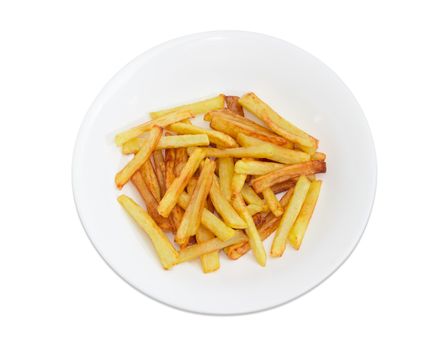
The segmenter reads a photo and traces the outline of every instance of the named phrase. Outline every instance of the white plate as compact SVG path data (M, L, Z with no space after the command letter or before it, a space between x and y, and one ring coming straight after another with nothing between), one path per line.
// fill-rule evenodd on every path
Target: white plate
M78 212L84 228L98 252L114 271L137 290L154 299L183 310L211 314L240 314L268 309L295 299L318 285L334 272L349 256L357 244L366 226L373 203L376 185L376 157L372 138L367 122L359 105L350 91L333 71L311 55L284 41L260 34L224 31L203 33L187 36L165 43L142 54L125 67L106 85L89 110L80 129L73 160L73 190ZM251 253L234 262L222 255L220 271L203 275L198 261L182 264L169 271L163 270L148 239L115 200L120 193L114 185L114 176L127 160L113 142L115 133L146 119L147 112L216 95L221 92L239 94L253 91L275 108L279 113L320 140L320 149L327 154L327 173L318 177L324 179L320 198L300 251L288 247L282 258L268 258L266 268L260 268ZM133 189L128 185L121 191L141 201ZM268 252L272 238L266 240L265 246Z

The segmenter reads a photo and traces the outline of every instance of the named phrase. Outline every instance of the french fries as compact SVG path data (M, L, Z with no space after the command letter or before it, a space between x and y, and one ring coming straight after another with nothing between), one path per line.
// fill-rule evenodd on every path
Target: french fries
M220 189L219 182L216 176L213 176L212 184L210 190L210 198L212 201L213 205L218 213L223 219L226 224L231 227L237 229L246 229L247 225L244 220L240 217L228 200L225 197L222 193Z
M232 199L232 203L234 207L247 224L248 227L245 230L249 238L249 242L254 255L257 261L261 266L265 266L266 262L266 255L264 247L260 236L257 230L253 220L247 209L242 197L239 193L237 194L233 194Z
M251 183L256 192L261 192L265 189L270 187L278 183L296 178L302 175L310 175L318 173L322 173L326 172L326 163L323 161L310 161L298 164L291 165L271 172L265 175L253 179Z
M198 135L188 135L166 136L162 137L157 145L156 150L159 150L175 148L191 147L200 146L205 146L209 145L209 139L208 135L204 134L200 134ZM123 144L122 149L122 153L125 154L137 153L138 151L143 145L147 141L147 137L138 136ZM192 126L188 124L180 123L183 125Z
M115 175L116 186L120 189L130 180L145 203L146 211L126 195L118 196L118 201L150 237L162 265L165 269L190 260L199 259L204 273L216 272L220 267L220 249L224 251L229 258L235 260L251 250L258 265L265 266L267 262L267 254L261 242L275 232L269 255L276 258L283 254L289 241L295 250L299 249L317 202L322 182L315 175L326 172L326 154L317 149L318 140L284 119L252 92L241 97L219 95L209 99L150 113L151 120L116 135L115 144L121 147L122 154L132 155L132 159ZM210 129L192 125L190 119L199 114L204 114L204 120L210 122ZM248 114L244 115L244 109L254 114L259 120L255 123ZM170 241L163 231L167 231L174 238ZM275 195L286 191L279 201Z
M152 130L154 126L160 127L162 128L168 125L193 117L191 113L186 111L180 112L171 112L173 113L166 114L161 117L151 121L142 124L120 133L115 136L115 142L117 146L122 146L126 142L142 134L147 131Z
M169 240L160 228L144 209L143 209L129 197L125 195L120 195L117 200L127 212L136 222L150 238L164 269L169 269L177 263L178 254Z
M321 185L321 181L317 180L312 182L309 188L307 195L305 199L301 210L292 228L289 233L288 238L293 247L297 250L300 248L301 244L313 212L319 196Z
M268 105L260 99L253 93L249 93L240 98L239 102L242 106L264 122L277 134L298 145L305 148L310 153L314 153L318 145L317 141L306 133L283 118Z
M211 187L215 166L215 162L208 159L205 159L201 172L189 204L187 207L175 237L177 243L185 242L189 237L195 235L201 223L201 217L200 212L204 209L207 197Z
M180 195L184 190L186 186L190 179L197 169L202 160L205 158L206 154L201 148L197 148L190 157L187 162L182 169L180 174L173 182L167 190L165 194L161 200L158 207L158 211L163 217L168 217L170 213L176 204Z
M304 202L310 186L310 181L306 177L302 175L296 184L293 195L285 211L285 214L282 218L280 224L273 241L271 248L271 256L276 257L282 256L283 253L286 247L286 242L290 231L298 216Z
M219 96L189 104L179 106L168 109L160 110L162 111L151 112L150 115L152 119L156 120L166 114L186 111L194 115L203 114L213 110L220 109L224 108L224 94L217 95Z
M147 143L145 143L139 151L129 163L120 171L116 175L115 180L116 186L120 189L129 181L132 176L146 161L154 150L163 132L162 128L154 126L151 130L150 138L149 138Z
M215 144L219 147L225 148L238 147L237 142L233 138L228 135L218 131L205 129L199 127L184 123L175 123L168 126L167 129L180 135L189 136L184 134L206 135L208 139L208 142ZM201 144L195 145L195 144L191 146L202 146ZM183 147L188 147L191 145L180 146Z

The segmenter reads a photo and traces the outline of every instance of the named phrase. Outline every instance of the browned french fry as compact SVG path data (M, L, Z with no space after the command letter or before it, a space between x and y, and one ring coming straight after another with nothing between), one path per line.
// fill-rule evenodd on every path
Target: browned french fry
M209 145L209 137L206 135L199 134L201 135L179 135L165 136L161 138L155 150L169 149L176 148L188 147L205 146ZM140 148L147 140L148 136L141 135L137 137L130 140L123 144L122 149L122 153L125 154L137 153ZM184 125L191 127L191 125L181 123Z
M129 181L132 176L146 161L154 150L156 146L159 141L162 134L162 128L154 126L151 130L150 136L147 143L145 143L139 151L134 157L123 169L116 174L115 180L116 186L120 189Z
M192 195L195 189L198 179L198 177L193 176L189 181L187 186L186 189L189 196L193 196Z
M194 134L207 135L209 142L215 144L220 147L225 148L238 147L237 142L230 136L221 132L213 130L204 129L200 127L189 125L186 123L174 123L166 128L180 135L185 134Z
M234 167L233 158L217 158L219 171L218 173L221 192L222 192L228 201L231 201L232 195L232 180L234 172Z
M276 184L299 177L301 175L310 175L318 173L322 173L326 172L326 163L323 161L318 161L314 160L303 163L291 165L274 171L262 176L253 179L251 183L256 192L262 192L266 188L271 187Z
M140 169L140 173L143 179L149 190L152 194L158 203L161 199L161 195L159 183L157 179L156 173L151 162L153 160L150 158L145 161L145 162L141 167Z
M204 242L193 245L181 250L178 257L177 261L178 265L180 263L198 258L203 255L207 254L211 252L219 250L231 245L247 241L248 237L244 233L240 231L236 231L236 234L231 238L225 241L223 241L218 238L214 238Z
M277 217L282 215L283 213L283 209L276 197L275 193L270 189L272 188L267 188L262 191L266 204L267 202L268 207L273 214Z
M201 217L200 212L204 209L206 201L212 182L215 166L215 162L207 158L204 162L200 175L188 206L176 234L176 242L179 243L183 242L188 238L196 234L201 222Z
M225 96L225 101L227 108L228 109L234 113L240 115L240 116L244 116L243 108L242 107L239 103L239 97L237 96Z
M171 112L179 112L188 111L194 115L203 114L208 112L212 110L220 109L224 108L224 95L221 94L212 98L184 105L179 106L150 113L151 118L155 119L160 117Z
M180 176L181 171L186 163L188 158L187 151L185 148L177 148L176 151L176 157L175 161L174 170L175 176Z
M117 134L115 138L116 145L121 146L126 142L138 136L147 131L152 130L153 126L163 127L179 121L193 117L193 115L186 111L181 112L175 112L164 115L158 119L147 122L130 129L124 132Z
M150 191L142 178L142 177L138 170L132 177L131 180L134 185L138 191L145 203L148 213L161 229L167 231L171 231L172 227L169 221L158 213L157 210L158 203Z
M309 152L314 153L317 148L317 141L309 135L283 118L264 102L253 93L247 93L238 101L242 106L264 122L276 133L281 136L294 143L306 148Z
M293 187L294 187L297 182L298 178L293 178L295 179L288 180L275 184L270 187L275 194L277 194L288 190Z
M239 174L256 175L264 175L272 171L282 168L286 166L285 164L276 163L272 162L260 161L249 159L241 159L236 162L234 167L234 171Z
M307 228L312 215L319 196L321 185L321 181L313 181L311 184L301 210L295 222L288 235L289 241L297 251L300 247Z
M201 161L205 158L206 154L204 150L197 148L192 154L186 163L181 171L180 175L174 180L159 203L158 210L159 214L165 217L168 217L170 213L175 206L179 198L181 193L183 192L189 181L189 180L198 168Z
M130 198L124 194L118 197L119 202L128 213L144 231L149 236L158 255L162 265L167 270L177 263L178 254L169 240L159 227L143 208L142 208Z
M160 189L161 196L165 195L166 189L166 180L165 178L166 168L163 156L162 150L157 150L153 152L153 156L156 174Z
M219 254L219 250L216 250L209 253L200 256L200 259L203 271L205 273L213 272L219 269L220 265ZM215 235L202 226L200 226L196 234L196 239L197 243L202 243L210 240L215 238Z
M266 262L266 255L264 247L261 238L252 218L247 209L241 194L237 193L232 195L232 202L233 206L246 223L248 227L245 229L246 233L249 238L249 242L254 255L257 261L261 266L265 266Z
M285 210L284 216L283 215L279 226L272 243L271 250L271 256L276 257L280 257L285 250L289 232L293 226L299 214L304 202L308 192L310 185L310 181L306 177L302 175L296 184L293 195Z

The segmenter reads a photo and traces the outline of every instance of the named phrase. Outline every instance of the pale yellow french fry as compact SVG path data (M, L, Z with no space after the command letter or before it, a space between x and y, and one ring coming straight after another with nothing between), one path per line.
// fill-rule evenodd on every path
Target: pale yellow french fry
M240 193L243 186L244 186L247 176L248 175L234 173L233 177L232 178L231 191L232 189L232 197L234 193L235 194Z
M115 180L116 186L120 189L129 181L132 176L148 159L154 150L159 141L163 131L161 127L153 127L150 136L148 140L130 162L121 170L116 174Z
M254 175L263 175L275 170L282 168L286 166L285 164L270 162L260 161L248 159L241 159L236 162L234 168L235 173L241 174Z
M283 213L283 209L274 193L271 189L272 188L267 188L262 191L266 204L267 202L268 207L273 214L277 217L282 215Z
M161 195L159 183L154 169L150 159L147 159L140 169L140 173L143 179L149 190L154 197L157 202L158 203L161 199Z
M315 153L311 155L311 160L318 160L322 161L326 160L326 154L321 152L315 152Z
M181 135L186 134L192 134L207 135L209 142L215 144L219 147L225 148L238 147L238 143L230 136L221 132L213 130L206 129L188 124L184 123L175 123L168 126L167 129Z
M219 171L218 173L219 177L220 188L222 192L228 201L231 201L232 195L232 180L234 172L234 165L233 158L217 158Z
M218 213L223 219L226 224L231 227L237 229L243 229L247 227L246 222L242 219L222 193L219 186L218 178L214 175L210 192L210 198L215 208Z
M294 193L283 215L279 226L272 243L271 250L271 256L276 257L281 257L284 251L285 251L288 235L296 220L299 214L306 197L308 191L310 186L310 181L304 176L300 176L300 177L294 189Z
M170 213L175 206L179 198L181 193L183 192L189 181L189 180L198 168L199 165L206 155L205 151L199 148L197 148L192 154L182 169L180 174L172 183L161 200L158 207L158 211L163 217L168 217Z
M234 236L237 231L234 230L228 226L220 219L214 214L207 209L205 207L201 212L201 224L206 227L206 228L217 236L220 240L224 241L228 240ZM186 209L190 201L190 196L186 192L182 192L178 200L178 205L185 209Z
M187 135L165 136L161 138L156 148L158 150L167 149L188 147L205 146L209 145L209 137L206 135L199 134L201 135ZM147 141L148 137L139 136L123 144L122 149L122 154L127 154L136 153L143 145ZM182 124L184 125L191 126L187 124Z
M205 159L201 172L189 204L187 207L175 237L177 243L185 242L188 238L196 234L201 222L201 217L200 212L204 209L211 185L215 167L215 162L209 159Z
M207 113L210 111L224 108L224 95L220 94L218 96L208 99L184 105L179 106L150 113L151 118L154 119L158 118L168 113L173 112L177 112L188 111L192 114L195 115Z
M319 196L322 181L317 180L312 182L310 186L306 197L301 210L293 226L290 231L288 236L289 240L293 247L297 250L300 248L304 236L315 207Z
M219 250L216 250L209 253L200 256L201 263L203 272L206 273L213 272L219 269L220 265L219 254ZM202 226L200 226L196 234L197 243L202 243L210 240L215 238L215 235Z
M268 207L264 200L260 198L258 194L247 184L245 184L242 189L241 192L243 198L247 204L254 204L259 206L263 208L263 212L264 211L268 209Z
M150 238L159 257L161 264L167 270L177 263L178 254L169 240L160 228L148 214L148 213L130 198L125 195L118 196L118 201L122 206Z
M264 211L264 207L254 204L248 204L247 207L247 209L251 216L255 215L256 214Z
M175 112L164 115L158 119L147 122L139 125L121 133L117 134L115 138L115 142L117 146L122 146L126 142L142 134L147 131L152 130L153 126L163 127L186 119L194 117L190 112L184 111L182 112Z
M252 217L248 211L245 204L241 194L237 193L232 195L232 203L234 207L239 214L247 224L248 226L245 230L247 235L249 238L249 242L254 255L257 261L261 266L265 266L266 262L266 253L260 236L258 230L257 230Z
M186 248L181 250L178 257L177 261L178 265L180 263L198 258L203 255L225 248L231 245L237 244L243 242L247 242L248 238L244 233L240 231L236 231L236 234L231 238L227 240L223 241L218 238L214 238L204 242L189 246Z
M268 105L259 98L253 93L247 93L238 101L242 106L264 122L276 133L294 143L304 147L314 153L317 147L318 142L305 132L286 120L277 113Z

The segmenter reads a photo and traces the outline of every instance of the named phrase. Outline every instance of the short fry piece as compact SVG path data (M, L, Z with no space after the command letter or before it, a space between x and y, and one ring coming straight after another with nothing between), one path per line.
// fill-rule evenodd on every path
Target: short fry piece
M242 219L222 193L219 186L218 178L214 175L210 192L210 198L215 208L218 213L223 219L226 224L231 227L237 229L243 229L247 227L247 225L243 219Z
M215 144L220 147L225 148L238 147L237 142L230 136L219 131L206 129L188 124L184 123L175 123L168 126L167 129L181 135L182 134L192 134L207 135L209 142Z
M267 202L268 207L273 214L277 217L282 215L283 213L283 209L271 188L267 188L262 191L266 204Z
M326 172L326 163L323 161L318 161L314 160L303 163L291 165L274 171L262 176L253 179L251 183L256 192L261 192L265 189L271 187L276 184L289 180L297 178L301 175L310 175L318 173L322 173Z
M311 155L311 160L315 160L324 161L326 160L326 154L321 152L315 152L315 153Z
M243 186L244 186L247 176L248 175L234 173L232 179L231 189L232 191L232 197L234 193L235 194L240 193Z
M205 146L209 145L209 137L206 135L199 134L201 135L188 135L166 136L162 137L157 145L156 150L168 149L177 148L188 147ZM138 152L138 151L146 141L149 137L145 137L141 136L134 138L123 144L122 149L122 154L129 154ZM181 124L191 127L191 125L182 123Z
M236 231L236 234L231 238L227 240L223 241L218 238L214 238L204 242L193 245L181 250L177 260L177 264L198 258L203 255L222 249L228 246L247 241L248 239L244 233L240 231Z
M239 174L256 175L264 175L272 171L282 168L286 166L285 164L270 162L260 161L248 159L241 159L236 162L234 167L234 171Z
M253 221L252 217L247 210L246 206L242 197L240 193L236 194L233 194L232 203L234 207L247 224L248 226L245 230L247 235L249 238L249 242L254 255L257 261L261 266L265 266L266 262L266 255L264 247L260 236Z
M158 255L162 265L166 269L168 269L177 263L178 253L160 228L148 214L148 213L130 198L126 195L122 195L117 198L119 202L128 213L144 231L149 236Z
M234 113L240 115L240 116L244 116L243 108L242 107L239 103L239 97L237 96L225 96L225 101L227 108L228 109Z
M264 200L260 198L258 194L247 184L245 184L242 189L241 192L243 198L247 204L254 204L259 206L263 208L264 211L268 209L267 205Z
M220 265L219 255L219 251L217 250L200 256L201 263L203 272L206 273L213 272L219 269ZM196 234L197 243L202 243L215 238L215 235L202 226L200 226Z
M232 194L232 180L234 172L234 167L233 158L218 158L219 178L219 182L221 191L224 195L227 200L231 202Z
M175 206L178 200L180 195L184 190L189 180L198 168L200 163L206 154L201 148L197 148L190 157L187 162L184 166L180 174L172 183L161 200L158 207L158 211L163 217L168 217L170 213Z
M126 131L117 134L115 138L115 142L117 146L122 146L126 142L142 134L147 131L151 130L155 126L162 127L193 117L193 115L186 111L178 112L170 113L159 118L139 125Z
M147 159L140 169L140 173L147 187L158 203L160 201L161 197L160 187L159 184L155 171L151 162L151 158Z
M208 99L189 104L179 106L150 113L151 118L154 119L158 118L166 114L173 112L180 112L187 111L194 115L203 114L213 110L220 109L224 108L224 95L220 94L218 96Z
M313 212L319 196L322 181L317 180L312 182L309 189L301 210L292 228L289 233L288 237L290 242L297 251L300 247Z
M305 200L306 196L310 186L310 181L304 176L300 176L300 177L295 187L293 195L288 205L282 218L278 229L272 243L271 252L271 256L276 257L282 256L283 252L285 251L287 238L290 231L293 226Z
M177 231L175 239L178 244L186 241L191 236L195 235L201 223L201 212L204 208L211 185L215 167L215 162L207 159L204 162L200 175L188 206L183 216L183 218Z
M139 151L129 163L120 171L116 175L115 180L116 186L120 189L129 181L132 176L148 159L159 141L163 131L161 127L153 127L151 131L150 136L147 143L145 143Z

